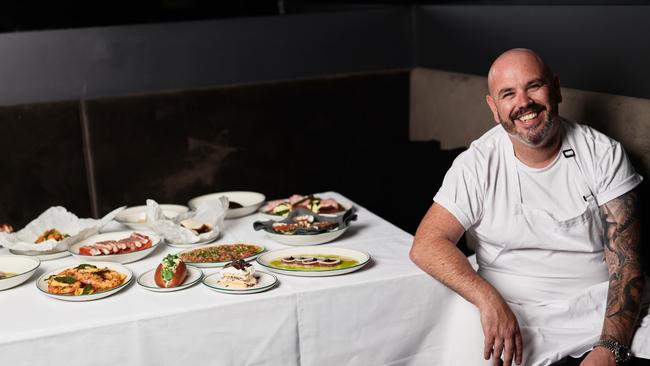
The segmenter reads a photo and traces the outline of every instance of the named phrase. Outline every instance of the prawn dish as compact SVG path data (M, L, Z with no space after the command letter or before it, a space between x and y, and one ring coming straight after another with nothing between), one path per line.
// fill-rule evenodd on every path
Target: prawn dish
M316 214L333 214L340 213L346 210L338 201L330 198L323 199L319 197L312 195L303 196L298 194L294 194L289 199L277 200L268 202L261 210L264 213L272 215L287 216L292 211L298 208L305 208Z
M50 276L45 280L48 284L47 293L62 295L86 295L110 290L119 286L126 280L127 275L110 269L106 267L102 268L89 264L81 264L75 267L68 268L57 274Z
M148 236L137 233L132 233L129 237L118 240L109 240L97 242L93 244L79 247L78 251L80 255L96 256L128 253L143 250L152 247L153 241Z

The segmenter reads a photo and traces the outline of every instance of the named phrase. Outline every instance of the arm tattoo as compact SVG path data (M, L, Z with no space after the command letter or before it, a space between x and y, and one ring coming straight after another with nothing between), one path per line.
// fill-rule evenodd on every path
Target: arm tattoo
M645 284L645 280L642 269L639 251L641 245L639 216L638 212L639 202L638 192L634 190L603 205L600 209L606 223L605 257L610 274L606 313L602 335L602 338L615 339L629 345L635 330L634 326L639 313L641 297Z

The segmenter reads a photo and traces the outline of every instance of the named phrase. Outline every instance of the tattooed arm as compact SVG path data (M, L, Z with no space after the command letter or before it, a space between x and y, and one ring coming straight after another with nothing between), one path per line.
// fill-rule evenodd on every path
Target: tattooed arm
M640 232L639 209L640 203L638 190L633 190L601 206L600 210L606 222L606 238L605 257L609 271L609 286L604 323L600 339L611 339L619 341L629 347L635 330L635 323L639 313L641 298L645 284L645 280L640 259ZM605 357L612 357L611 353L599 346L589 355L594 357L600 354Z

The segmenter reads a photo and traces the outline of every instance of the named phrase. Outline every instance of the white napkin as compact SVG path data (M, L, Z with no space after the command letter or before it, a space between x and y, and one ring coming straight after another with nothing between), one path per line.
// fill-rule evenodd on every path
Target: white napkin
M120 207L112 211L99 220L91 219L81 219L61 206L50 207L21 230L14 233L0 233L0 245L12 249L22 251L60 251L67 250L70 245L87 238L98 233L101 228L112 220L120 212L127 206ZM33 242L46 231L51 229L55 229L62 233L70 236L60 241L51 239L37 244Z
M150 229L163 237L169 242L176 244L189 244L208 241L217 237L223 231L223 223L228 205L228 197L222 196L217 199L203 202L194 210L179 215L171 219L164 216L162 210L156 201L149 199L146 200L147 209L146 224ZM187 219L192 219L208 225L212 227L211 231L197 235L193 231L182 226L181 222Z

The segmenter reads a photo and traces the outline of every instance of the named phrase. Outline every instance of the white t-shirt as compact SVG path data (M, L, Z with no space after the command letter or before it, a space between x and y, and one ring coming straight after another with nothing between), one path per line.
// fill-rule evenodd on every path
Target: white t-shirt
M576 172L568 166L572 163L560 153L555 161L544 169L532 169L517 160L516 166L511 166L502 152L503 148L512 150L512 144L506 132L501 126L497 125L471 144L469 148L458 156L445 176L443 183L433 199L454 215L466 230L480 232L484 210L507 211L499 209L514 199L519 199L515 193L511 191L512 186L505 183L515 171L519 174L523 203L548 212L553 217L560 220L578 215L583 211L585 206L577 185L573 184ZM562 119L565 136L571 143L576 154L575 158L599 206L633 189L642 181L642 177L637 174L629 161L621 144L590 127L578 124ZM503 227L507 226L508 217L503 217Z

